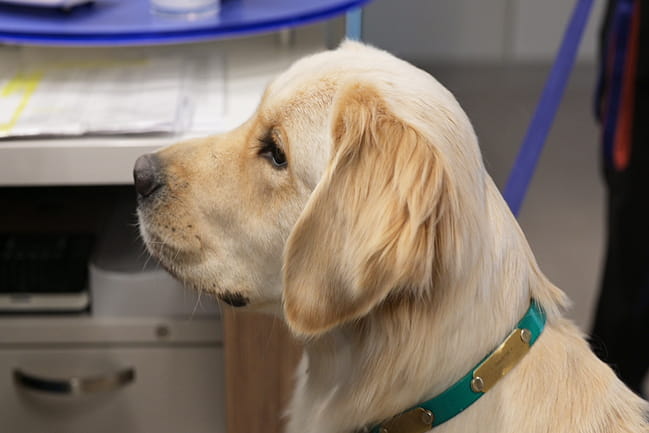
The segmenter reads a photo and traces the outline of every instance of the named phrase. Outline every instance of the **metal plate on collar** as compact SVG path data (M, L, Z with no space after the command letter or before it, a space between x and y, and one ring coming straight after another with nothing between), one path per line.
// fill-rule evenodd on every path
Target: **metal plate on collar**
M420 407L418 407L396 416L380 425L379 433L424 433L432 429L432 424L435 416L430 411Z
M494 352L475 369L473 373L473 379L471 382L471 387L474 392L486 392L490 389L504 376L515 367L516 364L527 354L530 349L529 343L532 335L528 329L520 329L516 328Z

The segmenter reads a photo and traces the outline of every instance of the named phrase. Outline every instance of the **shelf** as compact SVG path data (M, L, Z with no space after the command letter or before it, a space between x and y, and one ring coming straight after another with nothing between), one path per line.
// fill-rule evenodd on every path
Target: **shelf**
M151 11L150 0L98 0L90 4L68 10L0 5L0 42L20 44L72 46L173 44L247 35L293 27L326 19L363 5L368 0L223 0L219 13L209 17L194 19L184 19L157 14Z
M221 319L217 318L174 318L94 317L86 315L72 316L39 316L28 315L24 316L0 316L0 348L9 346L41 344L66 345L91 344L100 345L140 345L145 344L164 345L192 344L196 345L221 344L223 340Z
M77 185L131 184L133 164L138 156L190 137L196 134L183 135L56 138L28 139L0 139L0 186ZM252 115L265 87L272 78L280 73L297 59L309 53L324 49L324 28L320 26L311 26L297 31L294 44L286 46L279 43L277 35L267 35L233 40L185 45L181 48L175 47L154 47L150 49L172 53L176 50L190 49L210 55L221 55L225 57L226 72L225 105L225 116L215 121L213 133L223 132L235 128ZM54 50L85 50L89 48L39 48L50 53ZM30 47L21 49L38 50Z

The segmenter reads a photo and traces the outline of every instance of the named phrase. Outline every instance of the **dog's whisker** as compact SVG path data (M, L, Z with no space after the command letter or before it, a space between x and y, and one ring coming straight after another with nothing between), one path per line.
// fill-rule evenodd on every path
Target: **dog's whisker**
M202 289L199 289L197 294L196 296L196 300L190 317L193 319L199 307L200 306L202 310L201 299L201 298L203 291Z

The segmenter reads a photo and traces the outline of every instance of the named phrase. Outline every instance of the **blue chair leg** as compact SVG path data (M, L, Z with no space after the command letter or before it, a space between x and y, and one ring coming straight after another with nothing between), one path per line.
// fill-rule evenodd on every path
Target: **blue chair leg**
M346 13L346 38L353 40L362 40L362 8L357 8L350 11Z

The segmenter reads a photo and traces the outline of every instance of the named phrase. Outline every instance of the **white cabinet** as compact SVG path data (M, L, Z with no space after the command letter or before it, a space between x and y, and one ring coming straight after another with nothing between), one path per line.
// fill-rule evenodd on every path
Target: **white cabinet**
M176 433L180 432L203 433L225 433L225 395L223 350L221 340L220 319L186 320L143 320L97 321L89 318L44 318L40 319L18 318L0 320L0 431L10 433Z
M225 394L222 326L217 307L208 308L209 298L197 299L195 294L180 286L167 274L144 266L148 261L134 231L121 229L130 226L135 211L130 187L60 189L48 188L30 189L26 196L0 188L0 204L11 210L13 218L0 219L0 233L38 233L43 226L55 233L67 233L78 226L67 221L84 221L96 240L89 272L90 307L85 313L65 314L0 314L0 433L225 433ZM9 260L3 269L17 268L16 273L0 272L0 286L6 296L26 305L32 295L29 275L42 272L43 280L51 282L47 277L51 264L24 259ZM92 196L107 201L103 212L87 211ZM41 297L55 298L61 293L33 290ZM68 263L60 260L59 268L72 272ZM18 256L15 246L2 258ZM73 263L76 267L87 265L84 258ZM17 287L15 292L5 290Z

